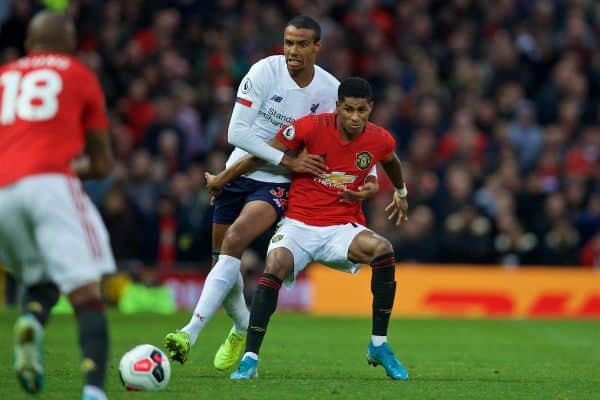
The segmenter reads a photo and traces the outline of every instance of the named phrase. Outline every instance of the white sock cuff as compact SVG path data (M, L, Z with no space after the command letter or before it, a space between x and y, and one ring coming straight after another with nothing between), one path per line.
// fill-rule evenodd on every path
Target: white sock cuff
M387 336L372 335L371 340L372 344L376 347L381 346L382 344L387 342Z
M98 399L107 400L107 398L105 392L100 388L96 386L90 385L85 385L83 391L83 395L88 395L94 398Z
M218 262L224 262L229 264L230 263L241 264L241 259L232 256L220 254L218 258Z
M212 268L207 277L207 281L211 279L215 279L220 280L226 282L229 289L236 284L240 272L241 260L237 258L225 255L221 255L218 260L214 267Z
M258 355L256 353L252 352L247 352L243 355L242 359L246 357L247 356L255 360L258 360Z

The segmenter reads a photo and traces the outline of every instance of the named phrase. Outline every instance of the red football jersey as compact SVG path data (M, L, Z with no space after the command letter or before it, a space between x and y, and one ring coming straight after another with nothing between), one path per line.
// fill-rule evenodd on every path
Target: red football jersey
M364 131L354 140L350 142L345 141L336 126L337 118L336 114L308 115L298 120L294 124L283 129L278 134L277 138L289 148L295 150L306 148L309 153L323 156L329 171L319 177L307 174L294 175L290 190L286 216L313 226L328 226L355 222L365 225L365 218L362 209L362 202L340 203L340 191L344 188L356 191L363 183L369 171L378 161L391 159L395 148L395 140L387 130L369 122Z
M84 133L93 129L105 130L108 126L103 94L95 74L75 58L61 53L37 52L0 67L0 187L10 184L24 177L35 174L50 173L74 174L69 165L73 159L82 153L85 142Z

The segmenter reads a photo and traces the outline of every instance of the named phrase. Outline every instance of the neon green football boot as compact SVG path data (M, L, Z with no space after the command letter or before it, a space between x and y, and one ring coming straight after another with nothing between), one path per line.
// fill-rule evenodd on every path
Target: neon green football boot
M178 330L174 332L168 333L165 337L165 346L169 353L169 355L173 360L184 364L188 358L190 350L190 335L186 332Z
M225 370L235 365L242 355L245 345L247 336L245 332L237 332L233 326L224 342L220 347L217 352L214 359L214 367L219 371Z

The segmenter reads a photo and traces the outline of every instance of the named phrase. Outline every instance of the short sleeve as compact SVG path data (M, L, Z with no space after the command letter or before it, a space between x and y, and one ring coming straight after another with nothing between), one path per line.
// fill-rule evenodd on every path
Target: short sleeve
M236 103L255 109L259 110L268 90L270 80L274 79L272 71L269 70L269 65L265 60L261 60L253 65L244 77L239 85L236 97Z
M106 112L104 95L100 85L95 75L90 71L86 71L87 90L85 91L86 97L82 117L82 124L84 131L97 130L106 130L108 127L108 122Z
M285 145L288 149L297 150L304 147L310 139L311 134L314 130L314 116L307 116L298 120L292 125L282 128L277 134L278 140Z
M382 160L389 160L393 155L395 151L396 142L395 139L391 133L387 131L385 131L385 139L383 142L384 145L383 154Z

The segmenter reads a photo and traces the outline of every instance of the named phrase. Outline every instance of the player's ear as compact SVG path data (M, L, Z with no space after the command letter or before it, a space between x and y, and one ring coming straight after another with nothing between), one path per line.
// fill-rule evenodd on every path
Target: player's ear
M369 101L368 104L368 117L366 118L369 118L373 110L374 104L374 102L373 101Z

